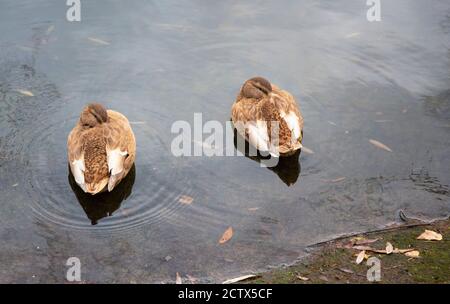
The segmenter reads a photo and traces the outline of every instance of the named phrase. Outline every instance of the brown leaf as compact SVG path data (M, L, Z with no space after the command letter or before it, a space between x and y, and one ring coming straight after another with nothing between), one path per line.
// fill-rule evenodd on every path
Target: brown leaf
M189 196L185 195L181 195L178 200L180 203L184 204L189 205L193 202L193 198Z
M182 279L178 272L176 274L176 284L182 284Z
M229 227L223 234L219 241L220 244L224 244L225 243L231 239L233 235L233 231L232 227Z
M404 255L409 257L412 258L418 258L420 254L420 252L416 250L412 250L414 251L410 251L403 254L406 254Z
M442 235L434 231L430 230L425 230L421 235L416 238L419 240L434 240L439 241L443 239Z
M358 255L356 259L356 264L359 264L364 260L366 253L364 249L363 251L361 251Z
M372 139L370 139L369 142L375 146L386 151L391 152L393 151L389 148L389 147L382 143L376 140Z
M393 249L393 245L389 242L387 242L386 245L386 254L390 254L392 253L394 248Z

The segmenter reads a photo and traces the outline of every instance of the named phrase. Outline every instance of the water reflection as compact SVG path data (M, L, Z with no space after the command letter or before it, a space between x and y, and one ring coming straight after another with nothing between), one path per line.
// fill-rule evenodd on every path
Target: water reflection
M300 149L292 155L287 157L280 157L276 166L267 168L277 174L277 175L288 187L296 183L299 177L301 170L301 166L299 161ZM250 155L250 146L248 142L244 140L240 134L238 134L236 129L234 129L234 145L237 150L243 154L248 158L253 160L259 163L270 158L270 156L268 157L260 155L259 150L257 155L255 156ZM237 144L238 140L241 142L245 142L245 148ZM243 152L243 148L245 149Z
M134 164L127 176L121 182L112 192L105 192L94 196L86 193L77 185L69 169L68 179L72 189L75 194L77 199L90 221L92 225L96 225L100 219L110 216L121 207L122 202L128 198L131 194L135 179L135 166Z

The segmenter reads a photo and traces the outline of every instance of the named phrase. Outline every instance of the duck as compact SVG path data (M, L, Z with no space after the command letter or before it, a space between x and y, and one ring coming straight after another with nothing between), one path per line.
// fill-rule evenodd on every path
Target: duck
M260 76L247 79L241 87L231 110L231 119L234 126L240 135L259 151L267 153L275 157L283 157L292 155L302 148L303 131L304 121L300 108L292 94L280 88L266 79ZM270 122L275 122L278 127L278 141L272 134L276 134L276 129L272 130L273 124Z
M136 141L133 131L127 118L122 114L116 111L105 108L102 104L96 103L91 103L84 107L80 115L78 122L68 135L67 146L68 159L70 170L77 185L85 192L93 195L107 191L110 192L125 178L134 164L136 153Z

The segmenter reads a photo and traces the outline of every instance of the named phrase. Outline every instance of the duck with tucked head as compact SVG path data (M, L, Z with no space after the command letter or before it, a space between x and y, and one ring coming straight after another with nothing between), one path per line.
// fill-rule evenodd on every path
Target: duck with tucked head
M233 123L240 135L244 137L249 143L260 151L268 152L273 156L289 156L293 154L302 147L303 127L304 122L300 109L292 95L288 92L281 89L267 80L261 77L255 77L246 81L241 88L235 102L232 107L232 119ZM278 136L274 137L275 130L271 130L273 125L277 126Z
M69 134L67 144L70 169L76 182L83 191L92 195L108 190L110 193L114 188L128 173L132 167L135 159L136 149L136 144L134 135L128 120L125 116L118 112L111 110L106 110L104 106L98 103L94 103L86 106L81 113L79 121Z

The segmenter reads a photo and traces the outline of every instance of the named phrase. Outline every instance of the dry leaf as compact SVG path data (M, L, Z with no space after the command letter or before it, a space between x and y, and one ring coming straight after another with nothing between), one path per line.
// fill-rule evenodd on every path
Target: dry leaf
M364 249L363 251L361 251L358 255L356 259L356 264L360 264L364 259L366 254Z
M110 43L104 40L92 37L88 37L88 41L89 40L92 42L102 45L110 45Z
M415 250L411 251L404 253L406 257L407 256L413 258L418 258L420 254L419 251Z
M385 251L387 250L381 250L375 249L371 247L367 246L354 246L351 248L358 250L370 251L372 252L384 254L388 253Z
M182 280L181 277L177 271L176 276L176 284L182 284Z
M379 240L378 238L376 239L363 239L355 241L354 245L365 245L373 243Z
M233 231L232 227L229 227L223 234L220 240L219 241L220 244L224 244L225 243L231 239L233 235Z
M434 240L439 241L443 239L442 235L434 231L430 230L425 230L421 235L416 238L419 240Z
M247 279L256 277L256 275L245 275L243 276L242 276L235 278L224 281L223 284L229 284L234 283L245 280Z
M252 208L248 208L248 211L255 211L259 209L258 207L254 207Z
M188 205L192 203L193 202L193 198L189 196L185 195L181 195L178 200L180 203Z
M389 152L393 152L392 151L389 147L382 143L376 140L372 139L370 139L369 142L379 148Z
M303 281L308 281L309 279L309 278L301 276L302 275L297 275L297 278Z
M389 242L387 242L386 245L386 254L391 254L393 251L393 245Z
M16 91L20 93L21 93L21 94L29 97L33 97L35 95L30 91L26 90L22 90L20 89Z
M405 253L416 250L412 248L408 249L401 249L395 248L393 251L393 253L403 253L401 254Z
M304 146L301 148L301 151L306 153L309 154L314 154L314 151Z

